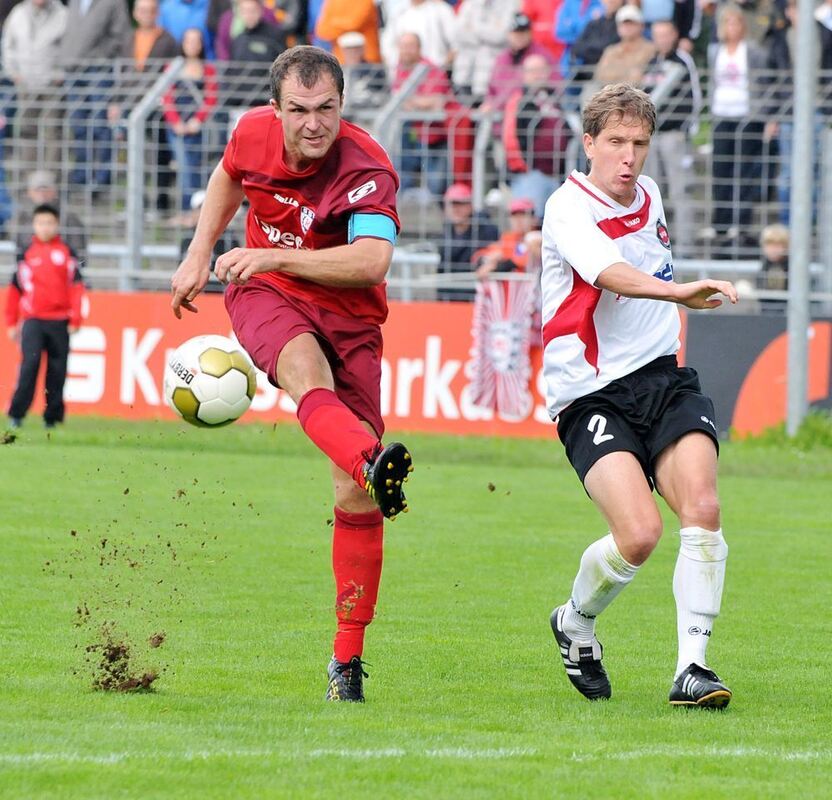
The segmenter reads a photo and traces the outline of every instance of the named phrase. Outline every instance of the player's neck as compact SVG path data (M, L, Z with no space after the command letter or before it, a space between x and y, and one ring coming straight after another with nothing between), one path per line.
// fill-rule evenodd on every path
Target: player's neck
M617 203L627 208L633 204L637 197L637 193L635 187L626 196L613 192L599 181L597 177L590 172L586 177L588 181L605 195L613 200Z

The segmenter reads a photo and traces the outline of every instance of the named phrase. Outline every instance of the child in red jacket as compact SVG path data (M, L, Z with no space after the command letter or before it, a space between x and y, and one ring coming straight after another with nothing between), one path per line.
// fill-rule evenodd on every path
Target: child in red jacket
M66 375L70 333L77 331L81 320L81 304L84 288L75 255L59 234L59 213L53 206L43 204L33 210L33 235L30 244L18 257L18 264L7 295L5 315L9 338L20 342L22 357L18 381L8 412L11 427L19 427L32 402L42 354L47 353L47 365L45 385L46 403L43 422L48 429L64 419L63 391Z

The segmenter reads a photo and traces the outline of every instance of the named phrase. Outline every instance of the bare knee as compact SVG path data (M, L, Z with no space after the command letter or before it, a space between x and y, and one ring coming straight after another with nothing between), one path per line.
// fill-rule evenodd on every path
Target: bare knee
M654 518L634 521L612 531L619 551L625 560L634 566L638 566L645 562L660 540L662 533L662 524L661 519L658 515Z
M721 512L719 500L715 492L709 491L703 491L694 495L684 504L679 513L680 522L682 527L699 527L716 532L721 526Z

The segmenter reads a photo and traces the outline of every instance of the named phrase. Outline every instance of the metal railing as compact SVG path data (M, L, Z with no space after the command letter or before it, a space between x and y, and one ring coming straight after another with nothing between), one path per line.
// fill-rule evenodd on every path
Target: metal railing
M2 137L5 180L0 186L0 216L3 190L16 209L2 220L7 240L0 242L0 274L8 275L14 260L14 240L28 234L27 214L35 202L29 183L34 171L54 171L65 227L79 226L86 239L84 258L87 278L94 287L164 288L195 222L189 200L219 159L237 116L249 107L267 101L267 68L262 64L216 64L215 87L189 87L179 73L180 63L148 63L140 74L129 59L108 62L86 61L70 66L37 96L17 89L7 81L1 98L10 121ZM682 140L673 169L686 172L687 184L683 199L665 194L677 273L754 276L760 262L759 233L772 222L788 222L790 94L790 76L773 72L764 74L758 100L766 114L727 128L705 109L699 118L698 132ZM507 207L517 175L509 168L501 144L500 122L504 108L486 113L464 108L454 112L456 123L464 117L471 123L471 137L429 147L421 142L411 151L423 165L430 155L441 168L438 182L442 188L461 178L473 187L473 207L500 229L507 227ZM391 294L406 299L426 298L445 282L472 279L442 273L445 217L440 191L422 180L415 191L399 196L403 229L390 282ZM816 195L813 248L812 288L819 297L832 293L832 131L830 125L832 75L822 76L816 130ZM445 113L404 111L401 105L419 89L423 71L417 70L397 95L380 95L378 107L355 110L398 163L402 156L402 125L415 122L443 122ZM582 85L564 83L554 88L566 129L571 133L552 180L559 183L572 168L583 168L578 100ZM164 112L196 104L213 92L216 98L198 136L183 151L186 164L174 159L172 128ZM681 76L674 74L653 91L661 123L680 122L689 113L673 90ZM691 229L685 237L672 237L681 202ZM231 223L231 235L244 241L242 214ZM763 137L765 123L779 123L780 131L769 138ZM469 153L458 153L459 141L468 141ZM708 87L709 75L701 74L702 86ZM468 166L460 173L459 156Z

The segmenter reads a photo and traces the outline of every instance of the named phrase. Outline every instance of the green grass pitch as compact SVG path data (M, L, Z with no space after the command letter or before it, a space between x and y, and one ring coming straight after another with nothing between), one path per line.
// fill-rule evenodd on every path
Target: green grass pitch
M331 494L326 461L294 426L237 426L210 432L167 423L128 423L74 418L49 437L32 418L16 442L0 447L0 609L0 798L122 797L141 798L544 798L740 798L829 797L832 790L830 511L832 448L796 450L770 443L724 444L720 480L724 530L730 549L723 607L710 648L712 664L735 692L726 713L672 709L666 701L675 660L675 618L671 582L678 541L671 516L656 554L598 624L615 695L610 703L589 704L567 683L548 624L549 611L567 596L581 551L605 530L555 442L404 436L417 466L408 493L412 511L388 526L379 617L369 630L365 657L369 664L365 706L337 706L323 702L334 617L330 554ZM150 692L125 694L91 689L99 667L102 624L130 645L133 669L162 672ZM161 648L147 643L154 634L165 634Z

